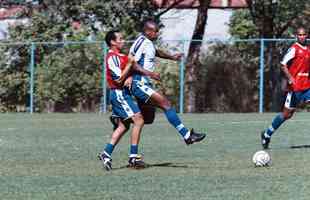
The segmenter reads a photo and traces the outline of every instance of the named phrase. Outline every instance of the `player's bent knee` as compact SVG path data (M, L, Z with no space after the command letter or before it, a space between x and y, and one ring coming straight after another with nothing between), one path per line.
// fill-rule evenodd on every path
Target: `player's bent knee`
M291 111L289 112L284 112L283 115L284 119L287 120L291 118L293 116L294 112L295 111Z
M144 124L144 120L143 117L141 113L136 113L138 114L135 114L132 118L133 123L136 125L143 125Z
M165 108L170 109L171 107L171 103L169 99L165 96L161 96L163 97L162 103Z

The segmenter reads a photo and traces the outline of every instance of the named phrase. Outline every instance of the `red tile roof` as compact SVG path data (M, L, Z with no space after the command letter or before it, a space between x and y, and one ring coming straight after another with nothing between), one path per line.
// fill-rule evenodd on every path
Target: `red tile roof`
M15 16L19 13L25 10L25 7L21 6L13 6L15 7L8 8L4 8L0 9L0 20L1 20L14 17Z
M157 7L162 8L167 7L173 4L173 3L177 3L176 8L194 8L199 6L199 1L197 0L152 0L152 1ZM240 8L247 7L247 5L246 0L211 0L211 4L210 7L213 8L228 8L226 7L233 8Z

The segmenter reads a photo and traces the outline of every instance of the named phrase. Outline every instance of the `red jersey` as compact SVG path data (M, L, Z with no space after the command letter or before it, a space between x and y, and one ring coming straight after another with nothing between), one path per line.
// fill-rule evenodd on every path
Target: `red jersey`
M122 71L125 67L128 61L128 57L125 55L115 51L109 50L109 51L106 57L106 75L109 89L121 89L122 87L114 81L121 77L121 73Z
M294 85L290 85L290 89L293 91L302 91L310 88L310 79L309 75L310 69L310 47L308 46L303 46L298 43L294 43L291 47L286 54L281 62L281 64L286 65L288 65L290 74L292 75L295 80L295 84ZM289 65L287 64L290 63Z

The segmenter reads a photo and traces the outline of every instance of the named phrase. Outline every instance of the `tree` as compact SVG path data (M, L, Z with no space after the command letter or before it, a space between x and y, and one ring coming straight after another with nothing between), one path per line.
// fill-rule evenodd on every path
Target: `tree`
M198 10L197 8L198 14L196 20L195 26L190 45L186 62L185 85L185 106L187 112L193 112L197 111L197 104L199 104L198 94L201 88L199 87L200 85L198 84L200 79L203 78L200 73L201 69L200 53L203 37L205 30L208 14L208 8L210 4L211 0L200 0Z
M250 15L252 18L253 23L247 22L244 25L250 29L244 30L246 34L238 36L245 38L251 37L274 38L285 36L285 33L291 32L290 26L299 24L299 25L307 23L307 21L304 15L309 13L306 8L309 4L308 0L297 1L283 0L279 1L273 0L247 0ZM204 70L201 69L201 63L199 59L201 43L192 40L202 40L207 18L207 12L210 1L199 0L198 15L195 28L190 47L186 64L186 79L185 92L186 96L185 101L186 111L191 112L197 111L196 105L202 104L199 98L199 91L203 90L198 83L202 81L198 80L204 78L200 72ZM271 88L272 100L272 110L278 110L280 107L281 80L279 82L280 70L272 61L277 60L271 55L279 55L280 53L276 51L276 46L272 43L267 43L267 62L270 67L269 74L270 76L269 87L266 88ZM242 26L235 23L235 30L231 29L231 32L237 31Z
M23 4L26 8L21 16L28 16L30 20L28 24L19 24L13 27L10 31L10 38L12 41L31 42L59 42L89 40L92 34L96 36L98 40L103 40L104 33L111 28L118 28L132 38L139 30L135 27L140 27L142 20L149 16L154 16L153 12L155 12L148 2L144 1L135 1L133 6L128 6L131 1L115 1L109 0L102 2L91 0L64 1L48 0L43 0L39 5ZM57 105L64 104L68 107L57 111L68 110L66 111L79 110L80 104L89 101L86 99L96 99L101 91L99 82L100 74L102 50L100 45L85 46L85 45L74 46L57 44L51 45L42 44L37 46L35 60L36 74L35 78L36 84L36 105L40 105L40 111L45 110L50 111L57 110ZM17 45L19 46L1 48L0 52L8 52L8 54L1 54L1 56L6 58L1 60L1 66L2 76L0 84L2 93L7 95L1 96L1 103L6 107L4 102L9 102L14 107L21 102L25 103L28 95L28 69L30 53L30 45ZM10 60L15 54L18 59L15 64L7 64L6 60ZM10 77L19 77L20 81L11 81L9 86L5 80ZM80 24L78 28L74 27L73 23ZM13 91L20 91L17 95Z

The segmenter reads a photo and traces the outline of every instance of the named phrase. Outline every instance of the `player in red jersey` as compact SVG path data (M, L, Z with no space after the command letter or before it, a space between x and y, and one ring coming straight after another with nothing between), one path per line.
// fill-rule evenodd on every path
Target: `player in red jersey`
M310 103L310 79L309 75L310 69L310 48L307 44L307 40L308 34L304 28L298 28L297 31L297 42L291 46L281 62L281 68L285 75L288 81L288 87L289 91L287 95L284 107L281 113L278 114L273 120L269 128L265 130L261 133L261 143L264 149L269 148L270 139L275 130L277 130L284 122L292 117L296 109L296 106L302 103Z
M107 67L106 72L108 85L110 89L110 97L113 115L120 119L112 134L112 137L110 141L98 156L106 170L112 170L112 158L111 158L114 148L129 127L128 120L132 121L133 124L131 138L131 142L129 158L129 167L139 168L144 167L144 162L138 154L138 146L140 138L140 134L144 123L143 117L138 106L134 101L130 93L129 88L124 87L124 82L128 76L133 66L135 66L135 62L133 58L123 54L120 51L124 45L124 41L122 35L119 31L109 31L106 35L106 42L110 48L106 58L106 65ZM146 72L146 75L157 78L156 73L152 73Z

